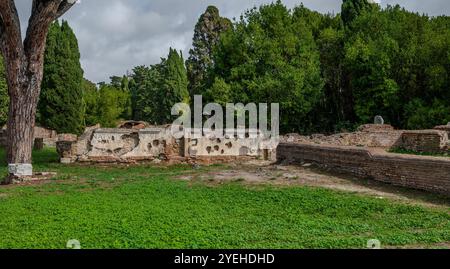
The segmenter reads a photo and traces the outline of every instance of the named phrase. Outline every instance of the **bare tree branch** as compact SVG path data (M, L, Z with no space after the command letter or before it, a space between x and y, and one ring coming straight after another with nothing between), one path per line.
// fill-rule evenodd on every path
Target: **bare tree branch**
M43 62L43 57L45 49L45 42L49 27L52 22L61 16L77 2L73 0L33 0L32 13L29 20L27 32L24 42L24 49L29 65L27 69L32 72L36 72L43 68L40 66Z
M13 60L23 55L23 49L19 16L15 4L13 0L0 0L0 48L5 58Z
M77 1L75 0L65 0L61 2L58 8L56 15L56 19L60 17L68 11Z

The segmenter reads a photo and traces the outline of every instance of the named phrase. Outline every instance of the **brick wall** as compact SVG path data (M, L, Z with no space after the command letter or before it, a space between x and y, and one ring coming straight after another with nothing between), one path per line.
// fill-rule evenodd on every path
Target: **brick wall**
M418 131L404 131L401 138L401 143L400 147L404 149L413 151L418 152L427 152L434 153L443 152L447 151L448 139L448 133L444 131L434 130L422 130Z
M372 149L353 147L325 146L320 145L283 143L278 146L277 153L277 157L278 161L285 161L295 163L312 162L324 168L331 168L335 170L352 174L362 178L369 178L399 186L429 191L450 196L450 158L442 158L410 155L392 154L379 149Z

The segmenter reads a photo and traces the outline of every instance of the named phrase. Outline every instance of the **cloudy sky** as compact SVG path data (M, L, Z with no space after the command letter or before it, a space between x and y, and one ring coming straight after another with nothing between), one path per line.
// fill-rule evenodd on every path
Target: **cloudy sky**
M220 10L222 15L231 18L238 17L245 10L254 6L272 2L272 0L81 0L79 4L72 8L64 17L73 28L78 38L82 57L81 61L85 73L85 77L95 82L108 81L111 75L122 75L137 65L147 65L157 63L159 59L167 54L170 47L182 50L186 57L191 45L194 26L200 14L205 10L208 5L216 5ZM450 0L381 0L381 5L394 4L399 4L411 10L432 15L450 15ZM303 2L306 7L325 13L329 12L340 13L341 0L284 0L283 2L290 8ZM22 23L21 27L25 29L31 6L31 0L16 0Z

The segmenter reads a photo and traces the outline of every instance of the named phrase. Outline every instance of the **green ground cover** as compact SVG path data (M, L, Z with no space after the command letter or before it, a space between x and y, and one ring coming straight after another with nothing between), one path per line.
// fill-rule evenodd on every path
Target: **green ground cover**
M80 240L82 248L348 248L365 248L368 239L376 238L388 246L423 245L450 242L450 216L448 208L429 208L408 205L397 202L318 188L302 187L249 186L240 182L212 185L175 179L179 175L204 172L209 169L229 169L223 165L195 170L188 166L156 167L147 166L133 167L94 167L58 164L55 150L47 149L34 154L35 170L40 171L54 171L59 174L52 182L27 186L0 186L0 248L65 248L68 239ZM0 149L0 174L6 174L4 151Z

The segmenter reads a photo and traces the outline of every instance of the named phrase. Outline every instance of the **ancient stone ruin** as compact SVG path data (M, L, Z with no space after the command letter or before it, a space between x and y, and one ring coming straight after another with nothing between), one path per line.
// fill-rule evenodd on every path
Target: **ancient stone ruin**
M320 135L307 136L291 135L284 137L277 149L277 160L282 163L305 164L305 163L314 164L324 169L352 174L361 178L368 178L399 186L429 191L450 196L450 158L390 153L390 149L401 149L413 152L424 153L449 154L450 144L448 137L450 126L439 126L432 130L419 130L415 131L405 130L395 130L392 126L383 124L363 125L355 133L345 133L328 136Z
M176 163L181 162L204 162L209 163L234 161L238 159L257 159L276 160L274 155L277 145L259 136L254 138L250 137L240 138L236 136L223 138L203 137L197 139L187 138L176 139L172 136L171 125L167 126L144 128L143 129L127 128L105 129L101 128L95 129L88 129L80 138L71 138L63 140L57 142L57 149L62 163L83 162L96 162L109 163L113 162L128 163L148 161Z
M96 127L88 128L82 136L64 135L56 143L61 162L66 163L82 162L111 163L165 162L169 164L176 163L206 163L241 162L245 160L267 160L293 164L314 164L328 170L348 173L363 178L368 178L396 185L450 195L450 158L390 153L390 149L401 149L417 152L447 154L450 148L449 137L450 126L439 126L432 130L395 130L392 126L384 124L371 124L360 126L356 132L327 135L317 134L309 136L290 134L280 138L280 144L262 136L250 136L258 130L248 130L244 137L233 136L224 138L204 137L194 139L187 135L179 140L172 137L171 126L152 127L142 122L125 122L120 125L121 128L107 129ZM191 133L199 130L188 130Z

